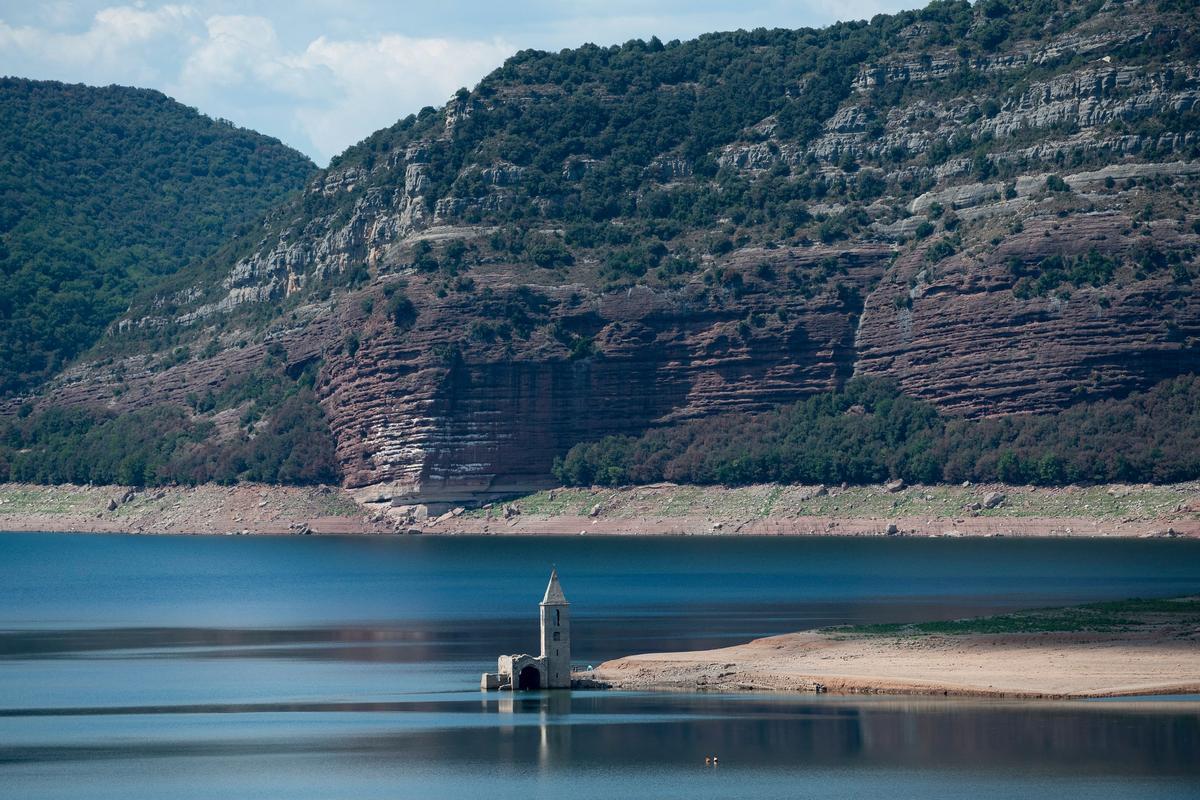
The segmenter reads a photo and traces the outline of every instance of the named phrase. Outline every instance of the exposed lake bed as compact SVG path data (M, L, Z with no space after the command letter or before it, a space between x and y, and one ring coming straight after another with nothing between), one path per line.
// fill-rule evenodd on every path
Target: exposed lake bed
M713 649L772 635L842 624L884 624L967 617L1114 598L1184 595L1200 587L1200 546L1189 540L864 539L816 537L581 538L577 537L153 537L4 534L0 547L0 779L20 797L202 797L219 793L273 797L458 795L475 789L499 797L640 793L701 797L862 796L959 796L966 780L978 796L1187 797L1200 776L1200 704L1189 698L1141 698L1119 702L764 694L605 692L481 694L477 678L497 654L534 646L538 604L550 563L556 563L573 607L575 662L584 666L631 653ZM720 754L719 770L704 767L703 756Z
M249 484L152 487L0 484L0 530L157 534L580 535L740 535L1008 537L1200 538L1200 482L1165 485L1113 485L1050 487L987 485L886 485L841 487L765 484L737 487L663 485L550 489L474 507L452 503L422 504L381 489L346 490L339 487L290 487Z
M937 623L847 626L769 637L718 650L636 655L606 662L588 677L620 688L829 692L843 694L913 694L996 697L1065 698L1200 694L1200 600L1193 598L1110 602Z

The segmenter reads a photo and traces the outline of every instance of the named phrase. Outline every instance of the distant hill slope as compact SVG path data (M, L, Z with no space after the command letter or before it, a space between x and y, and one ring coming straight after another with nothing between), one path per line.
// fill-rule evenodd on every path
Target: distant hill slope
M316 170L309 158L271 138L212 119L155 91L114 86L104 88L11 78L0 79L0 396L44 379L81 351L89 347L138 290L204 256L302 184Z
M718 480L794 474L933 480L1033 479L1050 482L1117 475L1129 480L1185 479L1199 467L1171 428L1196 419L1200 344L1200 18L1189 0L940 0L923 9L817 29L716 32L685 42L637 41L556 52L524 51L439 109L426 108L354 146L263 219L261 227L169 277L41 395L8 402L0 412L16 418L11 474L25 481L147 475L147 480L341 480L380 497L416 492L423 498L476 499L551 483L553 461L585 442L559 469L566 479L615 481L664 474ZM1070 412L1071 428L1048 437L1040 424L966 424L972 420ZM854 376L884 382L878 402L857 402L845 391ZM673 463L643 465L647 450ZM1112 415L1127 428L1110 437Z

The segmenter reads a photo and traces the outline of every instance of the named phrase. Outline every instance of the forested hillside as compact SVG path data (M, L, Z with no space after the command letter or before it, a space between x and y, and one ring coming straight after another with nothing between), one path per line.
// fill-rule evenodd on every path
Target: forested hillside
M265 210L299 188L316 169L309 159L274 139L207 117L155 91L114 86L103 88L10 78L0 79L0 396L37 384L91 345L138 292L194 260L204 258L230 237L251 232Z
M1080 404L1053 415L1012 415L981 419L948 418L929 403L903 396L888 382L854 379L840 391L821 394L760 415L736 414L654 430L639 437L617 436L575 446L555 466L555 475L567 485L616 485L670 481L694 484L746 485L755 483L866 484L897 478L913 483L1000 482L1031 485L1149 481L1165 483L1189 480L1200 474L1200 379L1191 374L1122 399Z

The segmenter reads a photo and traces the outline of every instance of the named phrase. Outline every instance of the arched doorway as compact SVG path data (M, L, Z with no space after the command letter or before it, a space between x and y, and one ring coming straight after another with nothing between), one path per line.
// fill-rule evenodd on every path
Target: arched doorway
M541 674L539 669L533 665L528 665L521 669L518 675L517 686L517 690L537 690L541 688Z

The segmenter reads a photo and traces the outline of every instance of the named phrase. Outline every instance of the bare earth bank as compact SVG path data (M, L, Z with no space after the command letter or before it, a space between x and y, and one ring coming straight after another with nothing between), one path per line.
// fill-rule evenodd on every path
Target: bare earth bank
M177 487L135 490L127 487L0 485L0 530L156 533L253 534L339 533L388 534L457 534L820 535L1200 537L1200 483L1046 488L1002 486L831 487L763 485L736 488L663 485L619 488L575 488L544 491L477 509L426 506L333 487L285 487L260 485Z
M1073 698L1130 695L1200 693L1200 603L1193 599L1177 601L1190 606L1190 614L1121 614L1116 625L1068 625L1069 630L1014 630L949 632L924 632L909 626L878 626L897 630L881 633L864 632L860 629L834 629L781 635L717 650L636 655L605 662L594 671L580 676L620 689L743 691L824 691L841 694L915 694L1036 698Z
M232 534L389 533L393 528L381 518L372 520L371 514L340 489L331 487L302 488L258 485L177 487L137 490L127 487L101 486L39 486L20 484L0 484L0 530L159 534Z
M1200 536L1200 482L1169 485L1121 485L1050 488L996 485L832 487L766 484L744 487L658 485L617 488L566 488L537 492L512 501L419 522L427 532L575 534L766 535L1069 536ZM406 507L393 505L387 512L397 515Z

